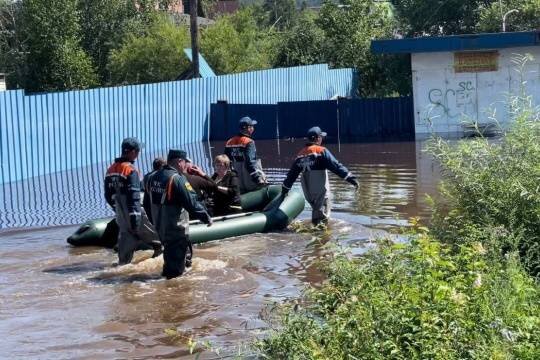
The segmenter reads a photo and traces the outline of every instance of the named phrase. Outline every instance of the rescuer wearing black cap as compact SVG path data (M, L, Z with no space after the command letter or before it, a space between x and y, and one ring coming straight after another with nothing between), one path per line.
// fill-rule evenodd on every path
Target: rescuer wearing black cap
M197 201L196 194L190 184L182 174L186 171L188 158L186 151L171 149L168 154L166 165L149 177L147 185L149 189L153 221L161 242L164 246L164 262L162 275L169 279L180 276L184 272L185 268L191 266L192 249L189 237L189 224L190 216L211 226L212 219L203 205Z
M237 172L238 176L240 193L243 193L255 190L266 185L266 176L263 171L260 159L257 158L255 143L251 136L254 131L254 127L257 123L257 121L246 116L240 119L239 124L240 133L228 140L225 147L225 153L231 161L232 168Z
M320 223L327 223L331 212L331 204L329 183L327 170L331 171L357 188L359 185L357 180L349 171L349 170L336 159L329 150L321 146L323 139L327 134L318 127L311 127L307 133L308 143L300 150L283 183L282 188L282 192L285 196L296 180L300 173L302 173L301 184L306 198L312 209L312 224L317 225Z
M134 165L141 149L141 143L135 138L127 138L122 141L121 148L122 153L120 157L115 159L114 163L108 168L104 181L105 185L105 199L114 211L119 230L118 239L118 251L119 265L129 264L132 260L134 251L144 242L149 243L154 249L155 255L159 254L161 250L161 246L157 241L153 241L155 234L145 219L143 219L144 215L141 210L141 185L138 172Z

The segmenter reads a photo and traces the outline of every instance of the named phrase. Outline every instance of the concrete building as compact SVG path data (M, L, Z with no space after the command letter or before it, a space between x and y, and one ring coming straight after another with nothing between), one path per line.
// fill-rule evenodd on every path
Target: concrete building
M433 130L438 133L452 133L461 134L469 128L471 122L476 121L480 127L489 127L496 123L491 116L495 112L498 123L504 126L509 120L506 100L509 94L517 94L524 80L526 92L532 96L536 105L540 105L540 31L524 32L483 34L372 41L372 51L382 54L411 53L411 62L415 123L415 131L418 136L429 133ZM515 59L526 54L532 55L533 60L528 61L521 75L516 69Z

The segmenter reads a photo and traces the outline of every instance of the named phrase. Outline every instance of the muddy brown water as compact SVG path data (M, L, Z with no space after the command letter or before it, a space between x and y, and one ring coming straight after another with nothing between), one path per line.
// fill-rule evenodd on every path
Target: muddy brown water
M86 176L85 183L69 188L58 186L60 177L67 178L74 173L57 174L47 179L32 179L39 186L28 186L31 181L3 186L0 243L0 357L8 359L124 359L191 358L211 359L251 353L249 342L266 335L273 306L298 296L308 284L318 285L324 279L317 264L336 246L345 246L357 255L369 248L373 237L385 234L389 228L407 224L409 217L416 216L426 219L429 215L424 195L435 194L438 171L431 158L421 151L422 142L328 145L334 153L361 181L360 191L354 192L350 185L332 175L331 181L334 197L333 218L328 232L298 233L291 230L275 233L249 235L195 246L194 267L182 278L166 281L160 277L162 258L150 259L150 252L138 252L133 264L115 268L116 256L111 250L96 248L72 248L64 241L84 219L110 214L101 199L101 173ZM258 151L271 180L275 182L282 180L295 154L302 145L302 141L258 141ZM219 153L222 144L200 144L202 151L193 159L208 168L211 158ZM301 224L308 225L310 213L308 207L298 219ZM140 162L152 160L143 157Z

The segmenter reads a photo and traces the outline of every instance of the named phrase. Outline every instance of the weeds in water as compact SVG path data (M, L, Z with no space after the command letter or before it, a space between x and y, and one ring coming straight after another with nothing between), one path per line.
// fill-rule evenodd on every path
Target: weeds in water
M328 225L323 223L320 223L316 225L311 225L313 224L303 221L294 221L287 227L291 230L297 233L316 233L327 232L328 230Z
M225 350L218 346L215 346L211 341L205 340L203 341L195 339L192 335L183 333L174 328L168 328L163 330L164 332L170 342L176 345L188 347L187 348L190 354L194 355L194 359L196 360L204 356L205 359L219 360L226 359L244 359L253 355L253 351L250 345L241 343L231 348Z

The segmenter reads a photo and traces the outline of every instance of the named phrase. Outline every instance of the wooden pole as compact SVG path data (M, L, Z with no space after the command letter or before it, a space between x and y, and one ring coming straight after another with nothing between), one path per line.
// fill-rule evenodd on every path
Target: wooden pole
M190 30L191 36L192 58L192 69L194 78L200 77L199 66L199 60L198 37L198 29L197 18L198 16L197 11L198 7L197 0L189 0L190 8Z

